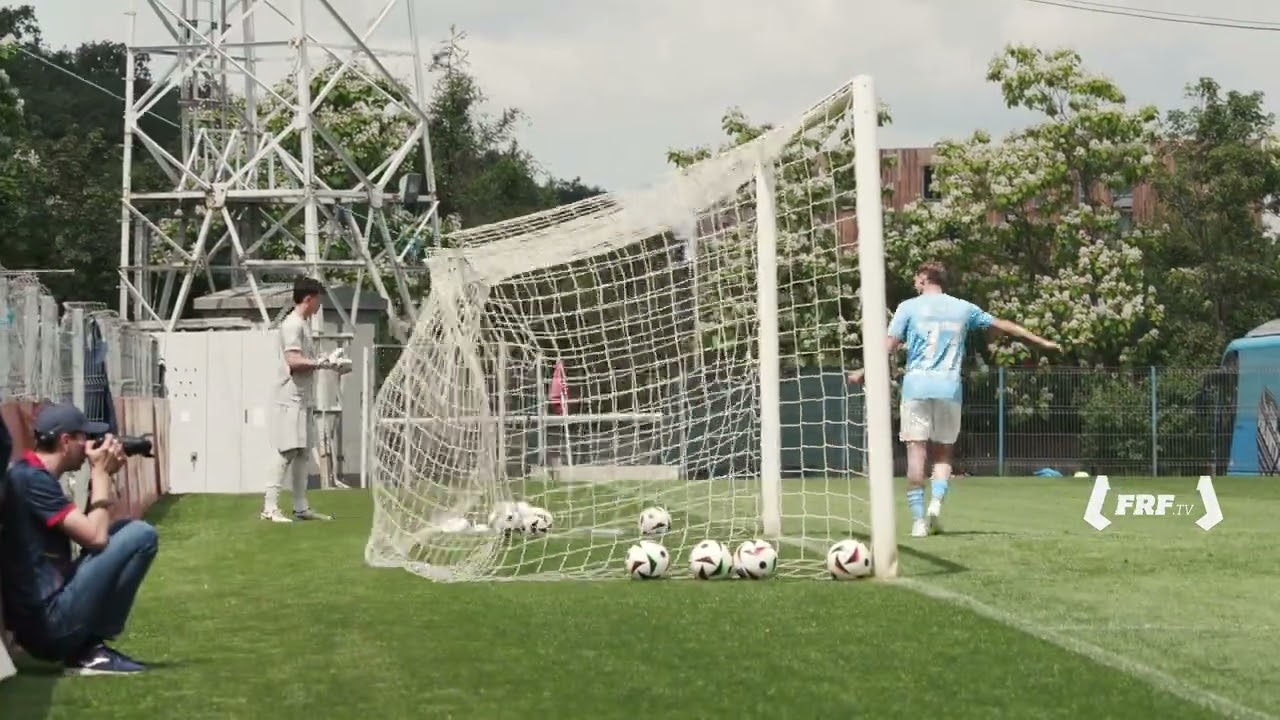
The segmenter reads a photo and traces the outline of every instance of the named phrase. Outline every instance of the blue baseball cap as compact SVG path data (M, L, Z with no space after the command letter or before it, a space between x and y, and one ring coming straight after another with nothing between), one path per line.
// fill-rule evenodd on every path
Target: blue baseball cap
M55 435L82 433L92 436L102 435L108 432L110 428L106 423L90 421L82 411L70 403L64 403L47 406L40 411L35 421L34 430L37 435Z

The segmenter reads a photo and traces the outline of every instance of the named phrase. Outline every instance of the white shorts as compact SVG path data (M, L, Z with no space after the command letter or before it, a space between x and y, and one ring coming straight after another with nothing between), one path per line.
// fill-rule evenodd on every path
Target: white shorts
M900 440L904 442L922 442L926 441L940 444L951 445L955 443L960 432L962 405L958 402L942 399L925 399L923 400L903 400L900 407L901 423Z
M274 416L272 424L272 440L277 451L281 453L298 449L310 449L315 445L316 433L312 412L310 408L293 405L276 404L274 410Z

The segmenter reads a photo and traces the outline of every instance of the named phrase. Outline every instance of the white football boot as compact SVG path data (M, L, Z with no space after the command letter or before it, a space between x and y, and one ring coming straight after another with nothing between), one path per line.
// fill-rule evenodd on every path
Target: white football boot
M932 498L926 513L926 517L929 534L941 534L942 528L940 517L942 502L940 498Z
M260 519L264 520L268 520L275 523L291 523L292 519L283 514L278 508L270 511L264 511L260 513Z
M925 519L921 518L913 521L911 532L911 537L926 537L929 533L929 528Z

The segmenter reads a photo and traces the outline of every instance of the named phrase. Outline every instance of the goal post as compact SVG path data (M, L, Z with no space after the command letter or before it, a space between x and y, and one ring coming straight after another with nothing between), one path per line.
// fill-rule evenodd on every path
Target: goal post
M756 161L756 281L758 320L758 370L760 409L760 439L761 518L764 534L772 539L782 537L782 461L780 376L781 372L778 316L777 215L773 169L765 159Z
M650 185L456 233L426 260L431 284L410 338L379 387L368 414L368 476L375 507L365 560L376 567L401 567L434 580L457 581L618 577L627 548L639 539L639 515L648 506L666 507L675 522L663 541L678 567L704 538L735 544L760 537L778 546L780 575L820 577L828 547L852 535L870 542L880 578L897 575L885 269L878 128L879 108L870 78L858 77L799 114L752 139L660 177ZM497 532L495 511L518 501L547 510L553 522L547 533ZM866 372L864 385L850 385L846 375L859 367Z
M854 79L851 86L856 157L856 204L859 227L858 244L862 314L865 400L866 404L871 542L877 577L892 578L898 574L898 554L893 491L894 487L890 365L887 350L887 308L883 227L882 175L878 137L879 103L871 76L861 75Z

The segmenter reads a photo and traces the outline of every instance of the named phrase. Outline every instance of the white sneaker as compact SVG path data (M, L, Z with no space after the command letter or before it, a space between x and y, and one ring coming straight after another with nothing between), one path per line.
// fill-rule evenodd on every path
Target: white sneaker
M295 519L300 520L314 520L327 521L332 520L332 516L317 512L309 508L301 511L295 510L293 514Z
M941 507L942 505L941 500L936 498L931 500L926 513L926 517L928 525L928 529L931 534L938 534L942 532L942 526L940 520Z
M293 521L290 518L286 516L278 509L267 511L260 512L260 519L278 523L289 523Z
M926 537L929 533L929 528L925 520L922 518L913 521L911 532L911 537Z

